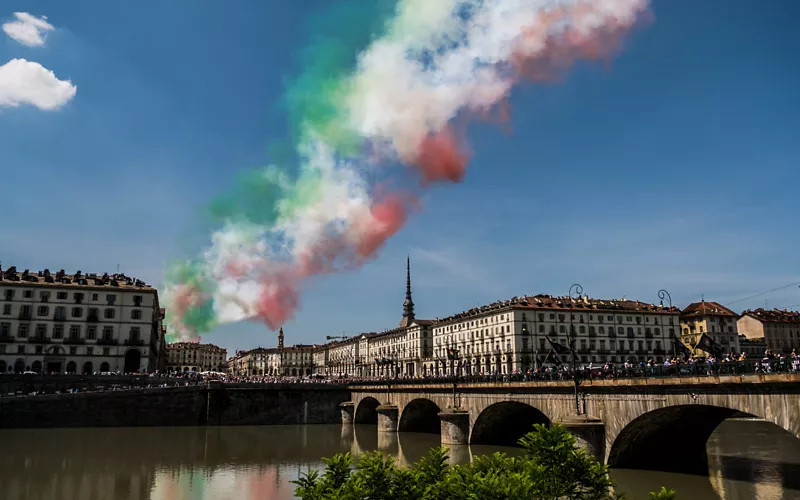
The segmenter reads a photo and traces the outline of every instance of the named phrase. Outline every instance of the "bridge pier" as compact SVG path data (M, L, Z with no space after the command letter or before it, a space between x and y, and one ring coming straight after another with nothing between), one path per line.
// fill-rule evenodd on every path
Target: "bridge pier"
M397 432L398 428L398 423L399 411L397 405L388 403L378 406L376 409L378 416L378 432Z
M576 437L576 444L588 454L604 464L605 459L605 425L602 420L586 415L572 415L560 419L557 423L564 427Z
M468 444L469 438L469 414L466 410L452 409L438 413L441 423L441 445L464 445Z
M353 402L350 401L346 402L342 402L339 406L341 412L342 424L353 424L354 422L355 406Z

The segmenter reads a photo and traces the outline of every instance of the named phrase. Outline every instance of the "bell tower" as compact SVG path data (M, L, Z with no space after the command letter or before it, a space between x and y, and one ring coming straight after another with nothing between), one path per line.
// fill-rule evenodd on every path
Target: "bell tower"
M281 327L279 331L278 338L278 349L283 351L284 347L284 333L282 327Z

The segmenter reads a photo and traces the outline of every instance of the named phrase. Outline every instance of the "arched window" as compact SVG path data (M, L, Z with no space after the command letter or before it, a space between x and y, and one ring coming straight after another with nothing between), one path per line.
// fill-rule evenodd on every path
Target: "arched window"
M110 370L110 366L108 362L102 362L100 366L100 372L109 372Z
M76 371L76 363L73 361L71 361L67 363L66 368L66 372L69 374L74 374Z

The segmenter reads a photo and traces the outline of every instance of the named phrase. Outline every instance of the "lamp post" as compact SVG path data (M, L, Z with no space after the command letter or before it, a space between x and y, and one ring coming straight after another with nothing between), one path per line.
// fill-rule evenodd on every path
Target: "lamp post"
M660 300L660 304L663 308L665 298L668 300L669 308L671 311L672 307L672 301L671 296L667 290L662 289L658 291L658 296ZM677 358L677 349L676 340L673 336L672 340L673 352L673 358ZM680 323L678 326L678 330L680 333Z
M579 388L579 384L580 382L577 370L577 354L575 345L576 339L576 334L573 323L574 315L572 305L574 295L582 296L583 292L583 287L579 284L574 284L569 288L570 310L570 333L571 364L574 386L574 392L576 415L580 415Z
M461 358L459 349L454 348L448 348L448 357L452 360L454 364L453 368L453 409L458 408L457 399L457 379L458 375L455 370L460 368L458 368L458 364Z

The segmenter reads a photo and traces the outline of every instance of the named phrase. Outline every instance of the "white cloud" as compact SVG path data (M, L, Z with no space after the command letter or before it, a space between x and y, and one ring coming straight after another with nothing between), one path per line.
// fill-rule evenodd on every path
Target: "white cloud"
M42 47L45 43L46 33L55 30L54 26L47 22L47 18L43 16L39 18L28 13L22 12L13 13L17 20L3 24L3 30L9 37L22 44L31 47Z
M0 107L16 107L23 104L32 105L42 110L54 110L64 105L76 95L77 87L68 80L59 80L52 71L45 68L38 63L20 59L13 59L4 65L0 66Z

